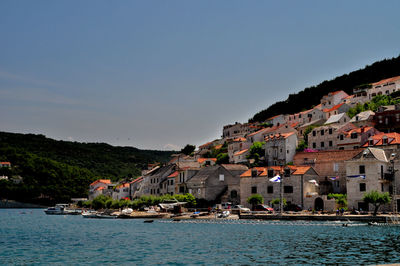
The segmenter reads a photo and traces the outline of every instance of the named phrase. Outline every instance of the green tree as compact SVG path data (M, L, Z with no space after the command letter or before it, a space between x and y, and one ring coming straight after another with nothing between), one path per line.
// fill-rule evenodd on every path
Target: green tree
M279 205L280 203L280 198L276 198L272 200L271 203L271 204L275 205ZM283 198L282 202L283 200L283 206L286 206L287 204L287 202L285 198Z
M377 214L377 212L380 206L384 204L390 203L391 199L389 193L387 192L382 193L374 190L364 194L363 199L364 202L374 205L374 211L373 215L376 216Z
M188 144L181 150L181 154L182 153L186 155L189 155L193 153L196 147L197 146Z
M329 194L328 194L327 198L330 199L334 198L337 205L338 203L339 207L340 208L347 208L348 203L347 200L347 195L345 194L337 194L331 193Z
M263 142L254 142L252 146L250 147L249 154L247 157L249 159L254 159L254 164L257 165L260 159L260 158L264 156L265 152L263 148Z
M229 164L229 157L227 153L221 153L217 155L217 159L216 163L219 164Z
M255 206L259 204L262 204L264 201L263 197L259 194L255 194L251 195L251 196L247 198L247 202L252 205L252 209L254 210Z

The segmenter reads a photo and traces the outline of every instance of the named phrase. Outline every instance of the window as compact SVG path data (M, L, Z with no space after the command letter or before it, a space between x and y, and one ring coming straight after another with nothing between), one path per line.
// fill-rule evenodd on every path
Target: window
M232 190L230 194L231 194L231 198L237 198L237 194L238 195L236 190Z
M339 147L339 150L344 150L344 147Z
M360 192L362 192L366 191L366 183L360 183Z
M256 194L257 192L257 188L258 187L255 186L251 187L251 192L252 194Z
M364 165L360 165L359 168L359 174L365 174L365 166Z
M344 140L344 135L341 134L339 137L340 140Z
M381 179L385 178L384 177L384 173L383 166L382 164L380 168L381 170ZM382 189L382 191L383 191L383 190Z
M329 146L332 147L333 145L332 141L329 141Z
M333 166L333 170L334 172L338 172L338 163L334 163Z
M358 146L353 146L353 149L358 149L360 147Z
M324 142L321 142L321 148L325 147L324 146Z
M313 131L313 136L316 136L316 131Z
M337 189L338 187L339 189L340 185L339 181L334 181L334 185Z
M314 149L316 148L316 144L315 141L312 145Z
M358 133L354 132L352 133L351 134L351 139L356 139L357 138L357 134Z
M321 136L325 135L324 134L324 130L321 130Z
M286 177L290 177L290 169L286 168L288 169L284 169L284 176Z
M284 186L284 193L293 193L293 186Z
M331 135L333 132L332 128L329 128L329 134Z
M224 181L224 176L225 175L221 174L219 176L219 181Z
M251 172L251 176L253 177L257 177L258 171L256 169L252 169Z
M179 192L182 193L184 193L184 187L182 186L179 187Z
M273 186L268 186L267 189L267 193L269 194L273 194Z
M384 192L384 185L385 184L381 183L381 191Z
M289 150L287 150L287 154L289 154Z
M268 177L271 178L274 176L274 170L270 169L268 171Z

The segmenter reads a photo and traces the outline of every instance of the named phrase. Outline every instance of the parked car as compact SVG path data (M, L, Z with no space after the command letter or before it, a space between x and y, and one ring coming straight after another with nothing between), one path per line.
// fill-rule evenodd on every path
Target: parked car
M260 205L256 205L254 209L254 211L266 211L270 213L271 213L275 210L273 208L267 205L261 204Z
M235 205L232 207L232 211L235 212L250 212L250 209L248 208L243 207L245 206L239 205Z
M300 205L292 204L288 204L288 205L284 207L284 211L290 211L297 212L302 211L302 209Z

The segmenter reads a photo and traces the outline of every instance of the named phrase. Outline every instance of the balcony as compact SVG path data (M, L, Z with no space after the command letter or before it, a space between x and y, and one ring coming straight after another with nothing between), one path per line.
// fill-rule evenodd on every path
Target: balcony
M393 181L394 174L392 173L384 173L383 179L389 181Z

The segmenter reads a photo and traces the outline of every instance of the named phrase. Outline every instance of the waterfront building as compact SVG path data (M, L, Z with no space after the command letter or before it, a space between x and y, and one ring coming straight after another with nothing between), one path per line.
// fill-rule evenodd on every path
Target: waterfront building
M89 200L93 200L95 198L100 195L110 196L111 197L112 195L114 184L112 184L110 179L100 179L93 182L89 185Z
M325 198L319 195L318 173L310 166L295 166L289 165L284 167L282 166L256 167L249 169L240 175L240 192L241 204L245 206L251 207L247 200L252 194L259 194L263 197L266 204L270 204L272 200L281 198L280 197L281 182L272 182L271 179L279 175L282 181L283 198L285 198L288 204L294 204L302 206L303 209L315 209L319 210L334 209L334 204Z
M220 203L223 202L230 202L234 204L240 204L240 174L248 167L241 165L216 165L205 167L200 170L193 176L186 181L187 192L190 193L196 197L196 199L203 200L210 202Z
M329 151L307 152L297 152L293 160L294 165L299 165L312 166L315 171L319 174L318 180L319 184L319 191L321 195L327 195L330 193L339 193L346 194L346 172L345 161L351 159L363 149L359 149L357 150L335 150Z
M364 194L373 190L381 192L389 192L399 209L400 203L398 192L400 188L400 180L399 175L396 170L400 168L399 159L399 149L384 149L369 147L364 149L351 159L346 161L347 189L347 199L349 209L356 209L366 211L373 210L372 206L365 203L362 199ZM393 210L393 205L387 204L381 208L380 211L389 211ZM396 186L395 195L392 195L394 191L392 187Z
M118 185L114 188L114 190L112 194L112 198L116 200L126 199L130 199L130 183L126 182Z

